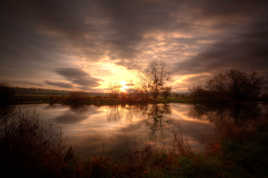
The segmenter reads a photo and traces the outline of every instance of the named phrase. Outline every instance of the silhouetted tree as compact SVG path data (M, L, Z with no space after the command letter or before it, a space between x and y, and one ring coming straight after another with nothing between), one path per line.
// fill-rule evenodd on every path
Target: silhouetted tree
M199 86L192 89L191 93L193 98L197 99L216 100L233 100L237 101L248 100L254 100L258 98L260 94L263 82L262 83L262 78L260 77L255 73L247 73L235 70L230 70L223 73L218 74L214 76L209 80L206 82L204 87Z
M74 106L78 105L77 106L85 104L90 100L89 95L87 93L78 91L73 91L75 92L70 92L68 96L66 98L65 104L68 104Z
M210 94L210 93L202 87L200 86L196 86L192 88L190 88L190 94L192 98L196 100L196 99L201 100L208 100L210 97L211 99Z
M15 92L12 88L2 84L0 84L0 105L1 107L9 105L14 102L15 96Z
M152 94L153 98L155 99L159 96L161 89L162 89L166 86L165 85L169 78L169 74L167 70L166 64L162 62L159 62L153 61L147 68L145 72L145 77L144 81L143 88L146 92Z
M164 87L161 92L162 96L166 99L171 95L171 87Z

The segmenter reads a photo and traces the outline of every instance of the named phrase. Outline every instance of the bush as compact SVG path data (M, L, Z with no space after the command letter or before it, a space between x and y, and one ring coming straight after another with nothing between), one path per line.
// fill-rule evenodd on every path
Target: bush
M15 91L11 88L5 85L1 84L0 85L0 107L7 106L13 103L15 98Z
M263 85L263 81L261 77L260 77L255 73L247 73L235 70L230 70L223 73L218 74L214 76L206 82L204 86L198 86L191 90L191 94L194 99L200 99L221 101L226 100L239 101L258 100Z
M71 92L65 99L65 103L71 105L77 106L86 104L90 102L90 98L88 94L83 92Z
M61 177L66 171L71 169L66 166L70 161L69 157L66 161L66 156L70 157L70 153L64 145L63 142L61 132L59 129L46 122L41 122L35 114L28 115L18 110L11 119L10 117L6 122L2 124L0 138L0 152L1 156L0 165L4 172L1 173L10 177L22 177Z

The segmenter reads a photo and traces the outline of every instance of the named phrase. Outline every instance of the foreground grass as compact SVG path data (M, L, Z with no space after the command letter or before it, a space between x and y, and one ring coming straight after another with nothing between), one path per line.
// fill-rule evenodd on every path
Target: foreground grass
M266 156L268 149L267 139L268 137L268 124L267 120L257 121L240 126L235 125L229 122L219 122L220 128L219 142L208 146L206 152L202 153L193 153L182 135L174 135L173 149L169 151L157 151L150 147L134 152L130 152L121 159L117 160L107 157L91 157L85 162L80 161L76 156L72 149L65 146L60 130L49 123L41 122L36 115L28 115L22 112L10 115L8 120L1 120L0 151L1 156L0 165L3 175L8 175L8 177L61 177L80 178L93 177L155 177L208 178L223 177L221 178L252 177L267 177L268 173L266 169L268 164L268 159Z

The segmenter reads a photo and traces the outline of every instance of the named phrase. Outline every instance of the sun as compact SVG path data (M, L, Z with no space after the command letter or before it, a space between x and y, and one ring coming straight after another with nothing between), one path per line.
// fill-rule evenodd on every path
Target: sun
M127 92L127 91L129 87L127 86L127 82L125 81L120 81L120 92Z

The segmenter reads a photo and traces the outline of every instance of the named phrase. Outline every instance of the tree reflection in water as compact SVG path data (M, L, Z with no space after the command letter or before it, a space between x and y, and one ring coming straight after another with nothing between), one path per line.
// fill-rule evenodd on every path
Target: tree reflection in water
M78 123L84 120L88 119L89 115L90 115L98 113L97 108L96 106L90 105L83 105L79 106L71 106L64 112L60 115L54 118L57 123L64 124L73 124ZM46 109L52 108L56 106L47 106Z
M108 111L107 114L107 120L110 121L116 121L120 120L122 116L123 116L129 120L130 120L134 117L133 116L140 112L142 118L143 117L144 117L144 121L146 126L150 128L150 136L151 140L156 140L158 136L163 136L163 130L167 125L169 123L169 119L168 115L171 114L170 105L166 104L147 104L145 105L118 105L110 106Z
M222 121L227 119L232 121L236 124L242 124L247 121L252 120L258 119L261 115L261 109L260 104L256 103L233 103L235 104L221 105L200 104L195 104L189 114L191 116L195 118L202 119L206 118L207 119L211 121L221 120Z
M168 104L154 104L148 106L146 111L145 114L145 118L147 115L146 124L150 129L151 130L150 137L152 140L156 140L159 137L163 137L164 131L168 123L168 115L171 114L170 107Z
M106 114L108 115L106 116L108 121L116 121L121 119L120 108L122 106L116 105L111 105L113 106L109 106L109 109Z
M216 126L217 134L222 137L230 136L235 135L235 133L242 129L247 129L254 128L254 125L258 122L254 122L261 119L262 119L263 114L262 105L259 103L234 103L230 104L222 105L197 104L193 106L189 113L190 116L199 119L206 119L213 123Z

